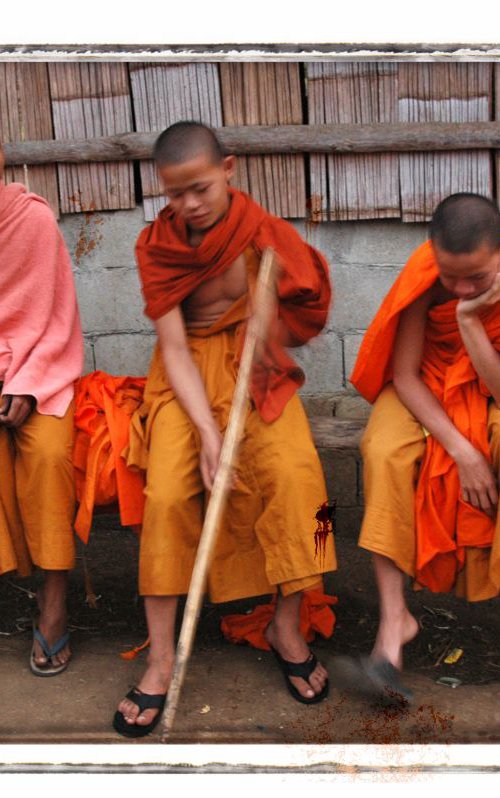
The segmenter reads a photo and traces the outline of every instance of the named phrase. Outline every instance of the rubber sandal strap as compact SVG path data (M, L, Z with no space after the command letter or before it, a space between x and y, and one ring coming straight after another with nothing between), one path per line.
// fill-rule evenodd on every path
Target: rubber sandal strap
M146 694L142 692L137 688L133 688L125 697L130 700L138 706L141 712L147 709L163 709L166 698L166 694Z
M59 653L69 641L69 632L65 632L59 640L52 646L48 644L45 638L38 628L34 628L34 638L40 645L45 656L49 658Z
M317 666L317 659L315 654L311 652L310 658L301 663L294 663L281 658L282 665L288 676L298 677L308 681L310 676Z

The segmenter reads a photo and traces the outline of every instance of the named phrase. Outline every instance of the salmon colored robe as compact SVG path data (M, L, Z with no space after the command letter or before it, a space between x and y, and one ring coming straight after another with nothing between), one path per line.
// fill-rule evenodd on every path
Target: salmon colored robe
M275 345L267 351L267 367L254 372L251 391L253 406L249 413L237 468L238 484L232 492L209 575L209 590L213 601L224 601L272 592L279 583L285 594L318 586L319 575L335 567L333 539L328 544L324 561L314 557L315 514L327 497L322 471L300 400L294 394L304 375L285 352ZM290 224L272 217L241 192L232 191L229 212L196 249L187 245L185 228L168 207L138 238L137 255L148 315L156 320L187 297L201 282L222 273L244 252L247 263L249 290L253 291L262 249L271 245L278 254L282 269L278 287L279 313L299 343L320 332L327 318L331 295L326 261L302 240ZM141 541L139 588L142 595L177 595L187 592L202 523L204 491L199 472L199 443L197 432L177 401L165 375L158 347L153 358L142 407L133 417L127 463L147 470L146 502ZM248 314L247 296L242 296L210 328L188 328L188 343L204 382L211 408L222 431L227 423Z
M0 424L0 573L16 569L23 575L28 573L32 562L44 569L65 570L72 567L74 560L73 522L75 505L72 461L74 381L80 376L83 362L83 343L69 254L52 212L44 199L28 192L22 185L0 183L0 391L7 395L31 395L37 399L36 409L18 429L9 429Z
M418 583L436 591L448 591L454 587L465 563L468 548L488 549L492 546L496 524L484 513L461 499L458 470L452 458L433 437L428 436L419 475L415 498L416 554L415 575ZM476 373L461 339L456 318L457 299L432 307L428 313L421 370L422 379L440 402L456 427L491 463L490 446L488 438L488 414L489 392ZM350 381L368 401L373 402L392 378L392 354L401 312L427 290L439 276L431 242L426 242L413 254L383 302L364 338ZM500 303L480 315L493 347L500 351ZM385 500L390 513L390 499L388 493ZM391 418L385 421L390 427Z

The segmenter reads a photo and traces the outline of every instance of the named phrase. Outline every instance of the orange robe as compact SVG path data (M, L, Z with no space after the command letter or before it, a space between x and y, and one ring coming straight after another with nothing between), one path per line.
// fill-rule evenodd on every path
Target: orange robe
M75 522L75 530L84 543L88 542L92 521L94 506L105 507L118 503L121 525L140 526L144 507L143 480L141 473L128 469L121 455L123 450L128 443L130 418L142 402L144 388L146 381L145 377L113 376L101 371L96 371L82 377L77 383L76 392L75 428L76 432L73 460L75 469L76 491L79 507Z
M414 573L418 582L435 591L448 591L454 587L466 561L467 550L471 548L488 549L493 545L496 524L484 513L461 499L458 472L455 462L434 437L428 436L419 473L415 502L416 556ZM456 317L456 299L432 308L428 312L421 371L422 379L440 402L458 430L491 462L490 445L488 438L488 416L489 392L476 373L461 338ZM438 271L431 244L427 241L412 256L383 302L362 343L351 379L352 383L365 398L373 402L392 378L392 355L400 314L436 281ZM494 347L500 351L500 303L481 314L481 320Z
M248 416L236 471L238 479L230 498L209 575L209 590L213 601L225 601L272 592L280 584L285 594L321 586L321 574L335 567L333 539L329 541L323 562L315 556L316 511L326 499L324 478L304 412L295 392L304 375L283 350L274 345L267 350L267 367L254 371L251 390L253 403ZM168 207L139 238L137 252L147 312L155 320L186 298L201 282L223 272L245 252L250 292L255 282L260 254L266 246L273 246L281 262L279 314L300 342L318 333L326 321L331 296L327 265L321 255L304 243L290 224L270 216L241 192L233 192L229 212L195 250L186 243L184 228ZM192 423L179 405L168 382L157 347L154 355L142 408L133 416L128 464L147 469L146 502L141 541L139 589L142 595L175 595L187 592L202 523L204 491L199 470L199 439ZM207 328L188 329L188 344L201 374L212 410L221 430L225 429L231 404L248 313L246 295L235 302L218 321Z

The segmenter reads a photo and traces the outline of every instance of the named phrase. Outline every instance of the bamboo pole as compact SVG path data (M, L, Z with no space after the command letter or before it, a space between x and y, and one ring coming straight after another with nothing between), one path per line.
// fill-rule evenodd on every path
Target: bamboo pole
M206 513L185 607L182 626L177 647L175 664L167 701L162 717L162 743L166 740L172 728L188 662L191 652L205 589L206 578L218 531L230 487L231 474L245 422L251 371L258 344L265 339L275 301L274 292L276 269L275 253L270 249L266 249L262 258L254 301L254 311L249 322L227 428L225 434L218 467Z
M297 153L411 152L489 149L500 149L500 121L485 121L470 123L441 123L352 124L245 126L216 128L215 132L227 152L242 155ZM51 141L28 141L4 144L6 165L58 163L75 163L146 159L151 158L153 145L160 131L152 133L127 133L115 136Z

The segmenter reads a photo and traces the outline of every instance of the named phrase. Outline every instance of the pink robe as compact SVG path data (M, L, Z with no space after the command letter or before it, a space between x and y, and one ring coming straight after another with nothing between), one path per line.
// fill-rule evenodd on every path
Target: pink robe
M83 364L83 342L70 257L52 212L44 199L27 191L21 184L14 183L7 186L0 181L0 383L4 382L1 393L15 395L33 395L37 401L38 413L63 417L74 395L74 381L80 376Z

